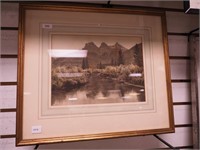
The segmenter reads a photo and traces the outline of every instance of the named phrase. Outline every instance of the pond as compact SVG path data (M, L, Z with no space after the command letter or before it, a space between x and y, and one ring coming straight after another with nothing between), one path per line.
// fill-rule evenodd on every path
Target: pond
M120 103L141 102L145 102L145 91L144 87L140 86L140 87L121 82L115 81L117 80L106 78L108 79L102 78L98 77L100 76L93 75L89 80L89 82L85 85L76 89L74 89L70 91L60 90L56 90L52 91L52 97L51 102L52 106L74 105L95 104Z

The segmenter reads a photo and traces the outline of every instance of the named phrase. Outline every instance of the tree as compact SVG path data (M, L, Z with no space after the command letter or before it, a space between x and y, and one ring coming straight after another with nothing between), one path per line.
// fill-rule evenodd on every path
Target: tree
M123 56L122 51L120 48L119 52L118 65L124 64Z
M135 47L135 57L133 58L137 58L135 60L137 65L140 67L143 67L143 55L142 48L142 44L136 44Z
M82 69L86 69L90 66L88 66L88 62L87 58L83 58L82 65Z
M100 61L99 65L99 69L103 69L103 67Z
M114 61L112 57L111 61L111 65L114 66Z

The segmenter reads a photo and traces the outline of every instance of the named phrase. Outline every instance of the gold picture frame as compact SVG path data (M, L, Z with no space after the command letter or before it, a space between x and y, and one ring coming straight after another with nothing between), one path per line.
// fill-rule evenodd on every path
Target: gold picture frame
M37 3L21 3L20 9L18 65L17 116L16 145L20 146L22 145L41 144L85 140L143 135L174 132L174 124L171 86L165 13L161 11L133 9L125 7L117 7L107 8L96 5L69 3L62 5L57 5Z

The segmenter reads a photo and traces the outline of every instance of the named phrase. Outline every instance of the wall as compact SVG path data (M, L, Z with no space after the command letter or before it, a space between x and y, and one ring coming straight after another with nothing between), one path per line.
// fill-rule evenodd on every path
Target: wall
M187 36L182 33L187 33L196 28L199 27L198 15L187 15L181 12L171 12L167 11L167 28L168 32L169 48L171 72L173 95L174 113L176 129L175 133L159 135L162 138L175 147L184 148L192 148L193 144L192 137L192 131L190 87L190 66L189 68L190 59L188 49L188 45ZM15 148L15 125L16 121L15 117L16 105L16 95L17 73L17 51L18 43L17 45L18 37L18 3L1 3L1 10L2 19L1 26L1 44L0 77L0 117L0 145L1 149L23 149L27 150L35 148L34 146L20 147ZM148 148L160 148L167 147L152 135L150 136L146 136L122 138L111 139L90 141L77 142L58 144L44 145L40 145L38 149L57 149L61 148L70 149L113 149Z

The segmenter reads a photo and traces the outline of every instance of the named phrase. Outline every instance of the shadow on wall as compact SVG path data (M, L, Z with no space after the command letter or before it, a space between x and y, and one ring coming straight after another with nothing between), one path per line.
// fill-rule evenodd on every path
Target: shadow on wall
M122 149L120 150L129 149L144 149L162 148L166 148L166 146L153 136L141 136L137 137L129 137L121 138L107 139L97 140L87 141L73 142L58 144L40 145L38 149L40 150L45 149Z

